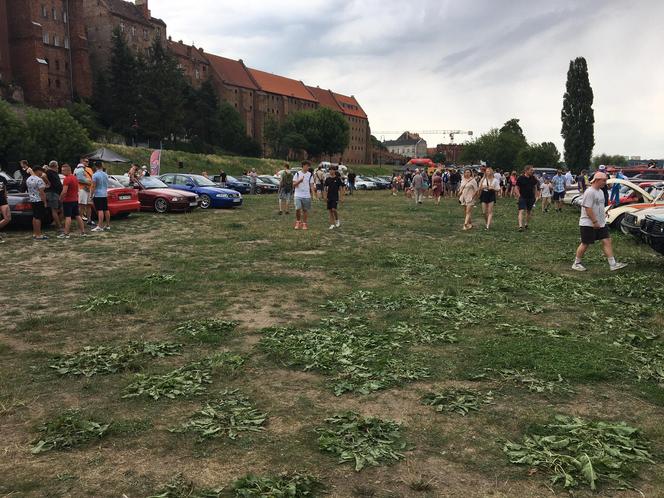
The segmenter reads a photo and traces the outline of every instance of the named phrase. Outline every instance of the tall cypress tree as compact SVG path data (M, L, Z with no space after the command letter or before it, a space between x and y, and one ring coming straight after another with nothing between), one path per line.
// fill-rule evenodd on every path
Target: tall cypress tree
M564 159L569 168L576 171L589 168L594 146L594 112L592 107L594 95L589 80L587 64L585 58L581 57L570 62L567 78L566 89L563 100L563 106L561 114L562 124L561 134L564 139Z
M132 126L137 118L136 114L140 97L139 81L137 73L138 65L135 57L125 40L120 30L116 28L113 32L112 39L112 49L108 76L107 95L103 97L104 103L99 109L100 103L96 106L98 112L102 113L103 119L107 119L106 113L111 114L108 117L113 130L126 136L136 133Z

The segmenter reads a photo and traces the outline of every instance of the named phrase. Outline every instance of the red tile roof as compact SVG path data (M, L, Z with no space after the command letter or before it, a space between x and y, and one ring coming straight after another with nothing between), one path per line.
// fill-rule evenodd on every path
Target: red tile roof
M315 97L322 106L333 110L339 112L343 112L343 110L337 102L332 94L330 90L321 89L320 87L315 87L307 86L307 90Z
M333 92L331 92L337 102L341 107L344 114L350 115L356 117L367 119L367 116L357 101L353 96L347 96L343 95Z
M224 82L228 84L254 90L260 90L253 80L247 69L244 65L242 61L238 61L207 53L205 55L209 61L213 69Z
M317 102L316 98L310 93L302 82L281 76L276 75L258 70L249 68L249 71L254 79L263 91L288 97L292 97L313 102Z
M192 45L190 46L179 42L175 42L171 40L168 40L168 47L169 51L176 55L176 56L204 63L208 63L208 60L203 53L199 49Z

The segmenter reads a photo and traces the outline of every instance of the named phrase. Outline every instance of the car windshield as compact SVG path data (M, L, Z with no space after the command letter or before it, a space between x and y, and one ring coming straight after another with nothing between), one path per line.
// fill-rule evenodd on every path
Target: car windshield
M203 187L216 187L217 185L211 180L201 175L192 175L191 177L194 181L196 185Z
M240 181L236 178L232 176L228 175L227 176L227 181L235 182L239 182Z
M144 177L139 181L144 188L148 189L165 188L169 188L166 184L159 179L155 177Z
M108 177L108 187L111 188L124 188L124 186L119 182L113 178L112 177Z
M125 187L128 187L130 182L129 177L125 175L126 176L119 176L111 177L120 184Z

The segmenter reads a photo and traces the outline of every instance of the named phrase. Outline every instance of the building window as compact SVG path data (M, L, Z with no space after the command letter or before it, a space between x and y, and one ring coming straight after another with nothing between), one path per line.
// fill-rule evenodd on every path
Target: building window
M68 21L67 13L66 10L63 10L62 13L62 18L64 23L67 23Z
M132 38L135 38L136 36L136 30L135 26L132 26L131 29L131 34Z
M48 32L44 32L43 35L43 43L45 44L49 44L49 34Z
M55 67L58 72L60 69L60 62L61 61L57 60L55 62Z
M156 38L159 40L161 40L161 28L157 28L156 34Z
M58 17L57 10L54 6L52 9L52 12L53 20L56 20L57 22Z
M54 46L59 47L60 45L60 41L57 35L53 35L53 42Z
M45 5L41 5L41 16L44 18L48 18L48 14L47 9Z
M123 34L125 30L125 26L124 22L121 22L120 25L120 30Z
M195 79L200 79L200 73L198 69L195 69Z
M64 39L64 46L67 50L68 49L70 48L69 39L70 38L66 37Z
M146 42L148 39L148 29L144 28L143 31L143 38Z

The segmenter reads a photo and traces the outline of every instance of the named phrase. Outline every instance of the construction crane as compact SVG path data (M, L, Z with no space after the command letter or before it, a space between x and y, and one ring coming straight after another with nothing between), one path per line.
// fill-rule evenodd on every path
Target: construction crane
M453 142L456 135L464 135L473 136L473 131L455 130L423 130L421 131L415 131L410 133L415 133L419 135L449 135L451 141ZM404 131L377 131L373 133L376 135L401 135Z

